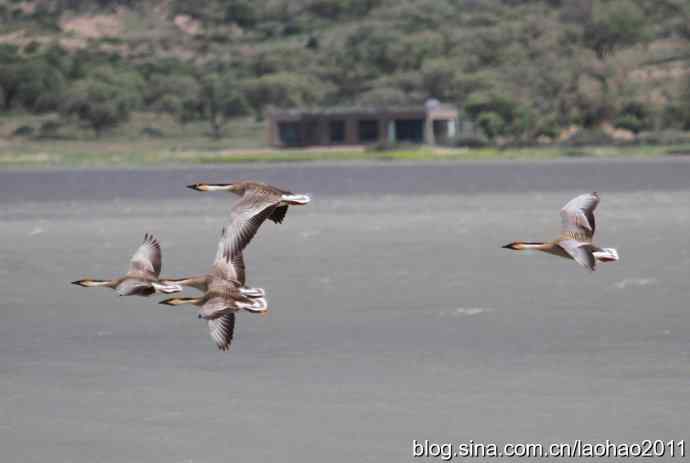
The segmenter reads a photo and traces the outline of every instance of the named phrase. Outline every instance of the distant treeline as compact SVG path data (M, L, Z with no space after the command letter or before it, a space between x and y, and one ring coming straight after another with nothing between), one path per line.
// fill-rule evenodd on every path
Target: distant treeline
M635 133L665 129L690 130L690 3L685 0L213 0L203 2L122 0L0 0L0 21L7 32L22 31L35 40L0 43L0 106L5 111L24 110L33 113L57 112L87 124L99 133L127 120L131 111L154 111L172 114L181 124L196 120L208 120L212 135L219 136L227 118L250 114L260 119L268 107L408 105L419 103L431 97L457 105L485 138L529 142L542 137L555 138L570 126L597 128L605 124ZM140 17L145 31L130 31L125 20L120 35L86 40L82 47L64 47L60 18L110 13L114 11Z

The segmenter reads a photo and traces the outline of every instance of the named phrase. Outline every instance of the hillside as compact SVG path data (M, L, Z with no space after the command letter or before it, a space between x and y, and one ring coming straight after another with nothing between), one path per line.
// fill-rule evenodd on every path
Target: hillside
M682 0L419 0L218 0L192 3L181 0L0 0L0 102L5 113L24 112L37 115L58 112L99 134L128 120L132 111L168 113L181 125L206 120L211 134L220 136L228 119L249 114L260 120L267 107L400 104L419 103L430 97L457 104L489 140L525 143L558 139L576 127L592 128L634 137L636 133L690 128L690 93L688 89L690 4ZM61 122L42 127L45 137L62 130Z

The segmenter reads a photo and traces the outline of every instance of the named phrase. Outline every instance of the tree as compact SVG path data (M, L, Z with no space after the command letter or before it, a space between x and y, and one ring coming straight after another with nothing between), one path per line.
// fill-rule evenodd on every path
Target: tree
M363 106L402 106L409 105L413 103L417 103L420 101L414 101L412 96L408 93L406 93L399 89L386 87L377 87L360 95L357 102Z
M582 45L586 48L577 57L578 65L573 68L572 88L575 106L579 112L580 123L587 127L595 127L606 121L610 121L615 115L618 103L616 91L622 91L622 84L616 85L616 77L625 74L627 65L617 62L613 53L618 50L634 46L650 39L645 13L639 5L639 1L625 0L589 0L569 3L579 14L574 16L582 25Z
M457 67L450 61L443 59L436 59L426 61L423 66L421 71L423 84L428 95L437 98L447 100L458 96L458 91L456 87L456 81Z
M646 24L644 13L635 2L628 0L615 0L611 1L597 0L592 4L590 17L584 26L584 44L593 51L600 60L604 59L606 55L617 49L635 45L643 40L647 35L645 28Z
M54 110L58 108L66 85L65 79L61 72L56 68L45 62L38 60L21 65L18 71L19 82L16 88L16 96L24 108L38 112Z
M201 79L201 99L203 103L204 111L210 123L212 136L217 139L221 137L223 127L230 118L247 114L248 107L243 95L237 90L237 81L234 75L230 74L211 73Z
M247 79L242 84L242 90L246 97L249 104L254 111L257 118L261 118L264 109L268 106L284 108L315 105L322 99L329 88L311 76L283 72L263 76L257 79Z
M21 79L20 73L21 59L19 52L18 47L14 45L2 44L0 47L0 63L3 63L0 67L0 89L2 96L3 108L7 111L11 109L13 105Z
M95 69L86 77L73 83L68 91L61 109L62 113L67 116L74 116L92 127L99 137L104 130L112 128L129 119L131 111L141 106L141 90L143 86L143 81L139 75L133 71L121 70L105 67Z
M492 111L482 112L477 119L477 123L482 129L485 135L491 140L495 139L495 137L504 133L506 123L500 114Z
M201 97L201 87L198 81L194 77L185 75L165 75L157 74L150 77L145 96L145 102L147 106L159 111L170 114L183 124L200 117L203 115L203 103Z

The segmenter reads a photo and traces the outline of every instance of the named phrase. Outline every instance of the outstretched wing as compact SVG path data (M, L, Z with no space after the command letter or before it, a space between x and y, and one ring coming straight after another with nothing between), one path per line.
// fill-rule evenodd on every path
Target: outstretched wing
M561 234L563 238L584 241L590 241L596 229L594 211L598 204L600 199L598 193L582 194L571 200L561 209L562 227Z
M589 243L585 243L570 239L571 240L563 240L558 243L576 262L594 272L596 265L596 260L593 254L593 246Z
M224 235L231 256L235 256L243 251L255 235L261 225L268 217L272 215L276 206L281 201L271 195L267 195L251 190L247 190L238 202L234 204L231 210L230 219L229 223L224 227Z
M136 277L157 278L161 271L161 251L159 241L153 235L146 233L143 242L131 258L129 269L127 275Z
M242 287L245 283L245 266L242 252L232 255L230 247L230 243L227 239L226 234L226 228L223 228L219 242L216 255L214 261L214 270L219 273L219 278L236 282Z
M209 333L219 349L226 352L229 348L233 338L235 323L235 313L229 313L219 318L208 321Z

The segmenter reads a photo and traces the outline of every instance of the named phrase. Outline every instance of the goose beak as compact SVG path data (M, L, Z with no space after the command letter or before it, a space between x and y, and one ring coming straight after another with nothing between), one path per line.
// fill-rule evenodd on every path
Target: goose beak
M513 250L515 249L514 244L515 243L510 243L503 246L501 247L504 249L508 249Z
M187 189L188 188L198 191L205 191L201 189L201 184L193 184L191 185L187 185Z

